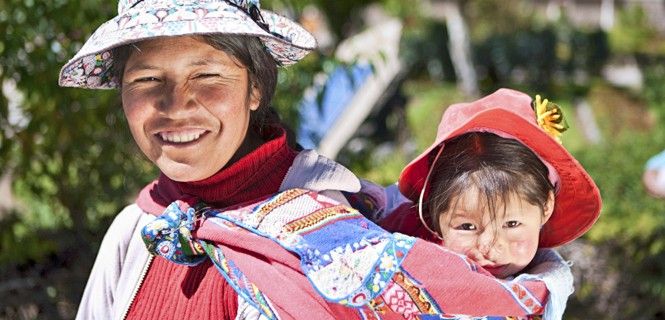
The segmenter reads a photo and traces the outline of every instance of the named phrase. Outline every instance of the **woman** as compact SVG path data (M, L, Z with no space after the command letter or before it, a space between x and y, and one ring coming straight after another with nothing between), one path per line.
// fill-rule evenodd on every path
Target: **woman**
M279 191L295 188L317 191L342 204L347 203L341 192L354 193L360 190L360 181L347 169L310 151L297 151L289 141L293 141L270 108L270 102L276 85L277 66L295 63L316 46L313 37L292 21L259 8L259 0L207 1L119 0L119 15L101 26L61 71L59 85L95 89L120 88L123 107L132 135L141 150L161 171L160 177L141 191L135 203L124 209L114 220L103 241L80 305L77 319L238 319L266 317L266 312L248 301L249 297L207 259L188 265L175 264L149 254L140 238L141 229L174 202L191 205L202 202L213 208L222 208L263 199ZM285 294L298 295L301 291L311 295L300 300L321 309L326 318L345 318L354 311L322 299L303 278L294 281L302 290ZM444 288L457 285L456 299L467 297L464 290L492 289L485 292L488 296L505 294L505 287L489 280L470 284L445 278ZM237 254L246 254L262 250L288 260L292 255L278 247L260 242L260 246L249 246ZM285 310L281 318L312 317L313 309L291 310L276 304L275 310ZM268 277L271 264L249 264L245 271ZM466 265L461 262L447 266L450 275L471 274ZM503 302L487 300L468 309L499 305ZM535 294L542 301L548 292L540 287ZM496 299L513 299L510 295ZM283 286L290 287L287 277Z

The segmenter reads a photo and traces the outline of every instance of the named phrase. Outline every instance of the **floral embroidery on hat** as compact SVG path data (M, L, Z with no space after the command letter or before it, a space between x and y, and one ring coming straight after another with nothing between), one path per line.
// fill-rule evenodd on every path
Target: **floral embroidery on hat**
M547 99L541 100L541 95L536 95L536 99L533 103L533 107L536 114L538 125L549 135L558 142L562 143L560 137L562 133L568 129L568 125L563 115L561 108L556 104L551 102Z
M201 34L232 34L258 37L278 66L287 66L296 63L316 47L316 41L313 36L299 25L285 17L260 8L260 0L210 0L202 1L144 0L119 0L118 15L100 26L91 36L81 49L61 70L59 81L61 86L97 89L110 89L119 87L120 79L115 79L109 71L113 64L113 57L109 54L112 48L156 37L183 36Z

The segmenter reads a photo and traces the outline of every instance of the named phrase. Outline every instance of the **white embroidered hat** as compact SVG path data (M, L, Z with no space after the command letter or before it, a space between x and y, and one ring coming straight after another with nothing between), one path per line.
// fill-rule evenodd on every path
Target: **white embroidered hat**
M219 33L257 36L278 64L283 66L295 63L316 47L316 41L312 35L296 23L284 17L266 10L260 10L259 0L119 0L118 5L118 15L100 26L92 35L79 51L60 71L59 85L69 87L79 87L95 89L110 89L119 87L119 79L114 79L112 70L113 58L110 49L127 44L156 37Z

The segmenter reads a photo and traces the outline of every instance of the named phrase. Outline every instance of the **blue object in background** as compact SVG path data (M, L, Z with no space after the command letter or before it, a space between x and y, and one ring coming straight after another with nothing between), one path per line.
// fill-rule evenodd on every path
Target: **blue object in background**
M363 63L361 64L355 64L349 67L340 66L334 69L327 79L324 85L315 86L312 91L305 95L299 106L299 125L297 131L297 140L300 145L306 149L315 149L336 120L347 107L353 97L366 80L373 73L370 63Z
M665 150L650 158L646 163L646 170L652 170L665 169Z

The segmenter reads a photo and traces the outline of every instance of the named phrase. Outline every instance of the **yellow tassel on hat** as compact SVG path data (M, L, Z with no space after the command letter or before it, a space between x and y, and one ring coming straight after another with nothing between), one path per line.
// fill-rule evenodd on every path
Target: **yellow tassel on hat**
M568 130L568 125L564 118L561 108L557 104L550 102L546 99L542 100L540 95L537 95L534 103L534 108L536 115L538 125L549 135L558 142L562 143L560 137L564 131Z

